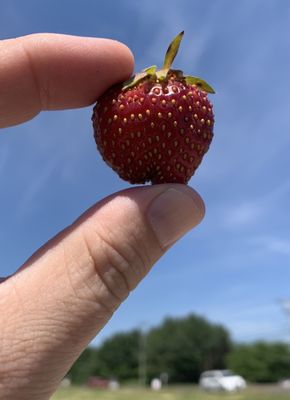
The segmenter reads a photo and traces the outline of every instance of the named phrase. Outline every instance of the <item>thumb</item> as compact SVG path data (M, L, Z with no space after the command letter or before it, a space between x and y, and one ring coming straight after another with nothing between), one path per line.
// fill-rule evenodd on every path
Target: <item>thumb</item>
M47 244L28 260L20 271L0 285L0 326L5 326L0 338L3 345L0 350L0 358L6 360L0 367L0 374L6 381L0 387L5 388L6 399L15 398L21 389L22 399L46 399L56 388L59 382L89 342L105 324L120 304L148 272L152 266L173 243L201 221L204 213L204 205L198 194L188 186L176 184L172 185L163 184L129 189L110 196L90 209L72 225Z

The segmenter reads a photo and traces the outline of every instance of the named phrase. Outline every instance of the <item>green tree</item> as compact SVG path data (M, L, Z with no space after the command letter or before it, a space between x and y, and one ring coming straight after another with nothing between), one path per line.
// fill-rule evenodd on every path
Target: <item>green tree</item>
M228 360L229 367L250 381L255 382L275 382L284 377L289 377L290 373L290 349L287 344L278 342L274 343L269 343L260 341L252 344L236 345L229 355Z
M201 372L206 369L219 368L225 368L225 355L229 352L231 345L229 334L222 326L213 324L198 316L191 315L181 319L168 318L159 326L150 330L145 337L137 330L116 334L106 340L97 348L89 348L81 355L72 368L69 375L74 383L85 383L90 376L115 377L122 381L138 379L140 363L142 357L142 370L145 377L145 364L148 380L164 372L168 373L171 382L190 382L197 381Z
M231 345L229 334L222 326L211 324L203 318L191 315L187 317L179 319L167 318L161 326L151 330L148 335L147 342L148 366L148 373L149 377L158 376L163 372L167 372L171 382L190 382L197 381L202 371L206 369L221 368L225 368L225 356L229 352Z
M88 347L81 355L71 368L68 374L69 378L71 379L73 383L78 384L82 384L86 382L90 376L94 375L95 373L97 362L97 349L92 347Z
M141 334L139 330L135 330L125 333L119 333L106 340L98 349L97 368L99 374L105 377L115 377L120 380L137 379L138 377L138 371L139 361L138 359Z

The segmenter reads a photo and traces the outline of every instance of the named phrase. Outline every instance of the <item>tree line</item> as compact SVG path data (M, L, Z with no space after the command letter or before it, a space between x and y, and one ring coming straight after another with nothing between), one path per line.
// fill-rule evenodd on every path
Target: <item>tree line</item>
M137 329L115 334L107 339L98 347L88 347L72 367L68 375L74 384L85 384L90 376L98 376L109 379L114 378L122 382L134 382L141 381L146 384L154 377L166 376L170 383L197 382L201 373L206 370L228 368L241 375L249 381L256 382L273 382L286 377L290 377L290 347L285 343L275 343L259 342L247 344L234 344L228 331L222 325L214 324L199 316L190 315L184 318L167 318L158 326L151 329L145 333Z

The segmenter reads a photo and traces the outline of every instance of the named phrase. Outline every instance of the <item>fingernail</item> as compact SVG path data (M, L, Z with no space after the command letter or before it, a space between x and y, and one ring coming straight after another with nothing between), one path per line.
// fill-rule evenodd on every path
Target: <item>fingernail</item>
M162 247L166 248L180 238L187 232L195 226L202 220L204 213L204 207L201 199L196 192L185 186L181 186L177 189L173 188L168 189L153 200L148 210L148 218L153 229Z

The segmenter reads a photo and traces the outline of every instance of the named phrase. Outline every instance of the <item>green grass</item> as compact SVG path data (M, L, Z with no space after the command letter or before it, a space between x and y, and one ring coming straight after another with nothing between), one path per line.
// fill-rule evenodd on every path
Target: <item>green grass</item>
M159 392L153 392L149 389L123 388L117 391L100 390L74 387L67 389L61 389L53 396L52 400L154 400L219 400L223 399L228 400L256 400L260 399L267 400L290 400L290 393L279 391L275 386L252 387L241 393L233 394L208 394L201 391L194 387L187 386L185 387L177 387L164 389Z

